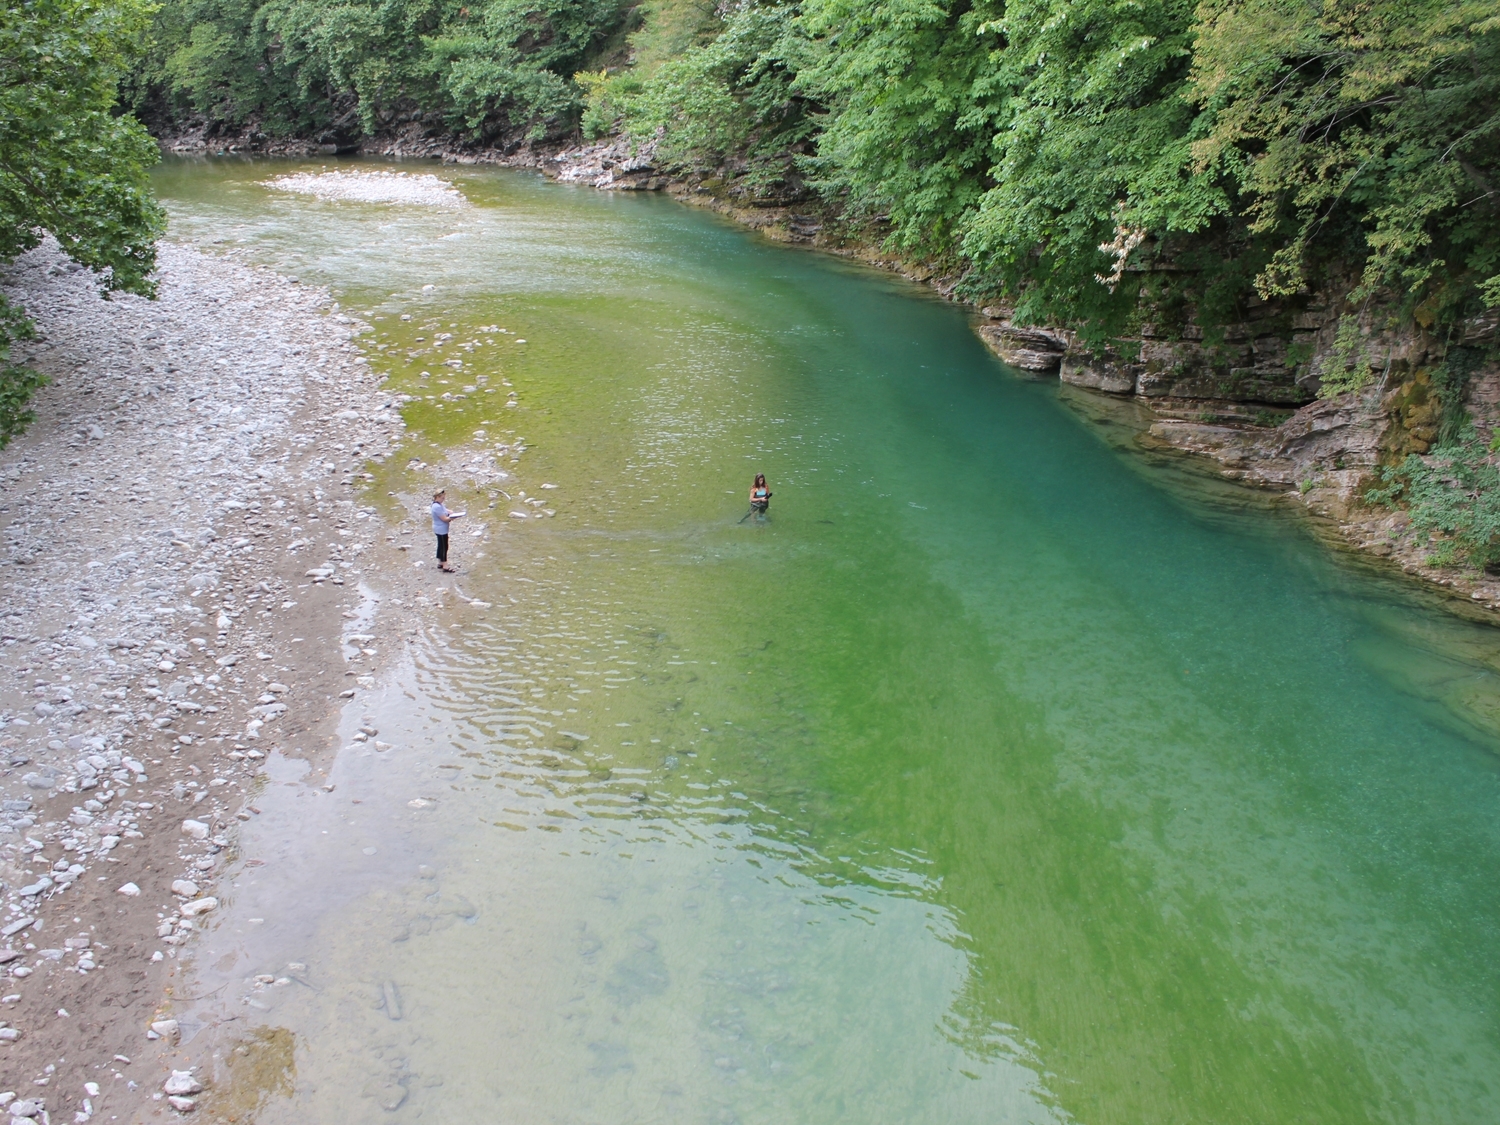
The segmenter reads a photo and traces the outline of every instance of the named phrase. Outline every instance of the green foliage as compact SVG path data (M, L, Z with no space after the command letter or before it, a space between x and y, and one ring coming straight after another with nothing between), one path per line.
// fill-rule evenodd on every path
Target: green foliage
M334 132L338 137L371 134L416 115L487 142L507 130L523 130L536 137L571 126L580 106L579 91L568 78L623 19L622 0L287 0L164 0L156 24L157 46L150 61L135 75L135 105L158 104L169 119L196 113L237 126L253 119L273 134Z
M1242 318L1248 300L1358 281L1357 300L1372 297L1450 324L1500 295L1500 0L1337 0L1316 6L1289 0L807 0L799 4L744 1L726 16L716 42L692 47L666 66L591 79L588 125L596 133L618 125L639 139L662 131L663 149L685 163L771 162L769 146L782 136L814 184L855 218L889 221L891 244L915 256L962 259L970 267L966 290L1013 299L1018 319L1070 325L1095 347L1117 342L1147 317L1160 324L1194 320L1207 329ZM774 75L774 96L760 96L761 75ZM745 55L762 51L763 70Z
M743 7L724 22L722 33L706 46L689 48L679 58L663 63L647 81L631 71L613 78L599 74L578 76L589 92L585 126L595 136L618 125L638 139L663 137L657 158L680 167L713 166L733 156L744 163L750 183L779 181L789 168L789 158L815 130L809 104L793 89L798 73L809 57L810 46L800 28L795 4Z
M1471 427L1466 428L1455 443L1437 448L1426 458L1409 455L1403 463L1382 470L1383 487L1369 491L1365 498L1371 503L1394 507L1404 503L1409 509L1413 529L1427 534L1435 549L1428 562L1440 566L1465 565L1480 568L1500 566L1500 468L1493 462L1493 453Z
M34 414L26 406L33 392L47 381L35 371L10 362L10 348L15 341L34 338L34 327L21 310L10 304L0 295L0 449L2 449L34 419Z
M1360 267L1362 296L1386 287L1414 291L1445 275L1492 275L1500 261L1494 176L1500 147L1500 6L1493 0L1337 0L1313 6L1298 0L1206 0L1200 9L1193 68L1193 95L1212 119L1212 129L1194 148L1199 170L1222 170L1244 193L1243 217L1252 231L1271 236L1276 249L1255 282L1263 294L1292 294L1315 276L1316 265L1335 257Z
M1372 381L1372 374L1368 364L1363 362L1360 325L1357 316L1345 315L1340 320L1333 344L1320 375L1319 397L1327 399L1346 393L1364 389Z
M989 184L988 171L995 158L991 144L1008 119L1009 74L994 65L1001 37L991 19L1002 12L1002 4L987 0L975 4L908 0L871 4L858 0L807 0L803 23L820 49L798 79L800 88L829 107L816 158L809 162L822 189L843 196L853 215L885 215L893 226L892 245L921 255L949 255Z
M236 127L255 115L276 132L311 131L327 124L331 105L305 103L293 75L267 65L267 58L280 49L263 21L256 21L257 0L175 0L157 6L149 50L124 81L120 101L147 118L181 118L197 113Z
M996 137L995 180L965 238L965 249L1004 290L1017 296L1022 318L1076 322L1087 339L1099 344L1132 328L1141 302L1142 268L1185 253L1182 236L1213 231L1214 222L1232 211L1233 202L1218 177L1192 174L1192 144L1206 126L1188 97L1194 22L1189 0L1089 0L1075 5L1055 0L1010 5L996 27L1006 35L1006 47L996 59L1013 91L1014 109L1006 130ZM1223 254L1192 262L1178 282L1192 284L1203 270L1215 273Z
M620 18L619 0L494 0L466 17L446 23L442 31L424 40L424 64L432 74L449 111L469 132L482 135L486 122L501 119L512 125L524 125L533 137L544 136L551 123L570 119L579 106L578 88L569 81L603 31L612 27Z
M663 64L681 57L691 49L711 42L722 28L714 0L643 0L634 8L639 24L629 35L629 52L632 68L643 77L654 74Z
M131 61L149 18L150 8L138 0L7 0L0 19L0 264L36 246L50 233L73 259L95 271L103 289L152 294L155 241L163 226L163 215L150 194L147 171L157 158L157 147L136 120L113 115L118 80ZM25 404L42 377L10 362L11 344L32 334L22 311L0 300L0 448L32 420Z
M269 94L289 80L299 112L324 101L329 105L319 116L336 120L351 102L360 125L370 131L384 120L390 106L411 93L423 93L422 34L437 30L440 9L435 0L383 0L325 3L314 0L272 0L250 10L250 30L264 45L260 53L269 82L262 88Z
M1431 373L1431 381L1442 409L1437 440L1439 446L1454 445L1460 443L1464 431L1469 424L1469 416L1464 404L1469 383L1474 373L1485 360L1485 353L1482 349L1457 346L1449 349L1443 361Z
M162 226L162 215L151 195L146 171L158 160L155 144L135 119L113 115L117 83L148 20L149 8L138 0L9 0L0 21L0 262L38 245L44 232L52 234L71 257L99 273L103 287L150 294L155 240Z

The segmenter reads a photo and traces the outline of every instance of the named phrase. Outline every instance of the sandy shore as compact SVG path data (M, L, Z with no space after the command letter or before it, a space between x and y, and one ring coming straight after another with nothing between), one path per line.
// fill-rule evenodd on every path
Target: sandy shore
M165 244L160 253L161 299L99 298L90 276L48 245L0 274L8 295L32 313L42 338L18 357L54 377L35 402L38 421L0 456L0 1001L1 1101L32 1103L37 1121L125 1120L164 1109L179 1036L169 1017L180 951L217 908L214 883L232 853L235 824L253 815L261 761L272 748L309 757L327 749L341 705L356 694L374 660L373 598L359 591L379 544L390 568L410 567L383 521L357 500L356 485L368 460L386 457L403 435L398 401L383 393L353 341L363 326L340 312L327 293L235 260Z

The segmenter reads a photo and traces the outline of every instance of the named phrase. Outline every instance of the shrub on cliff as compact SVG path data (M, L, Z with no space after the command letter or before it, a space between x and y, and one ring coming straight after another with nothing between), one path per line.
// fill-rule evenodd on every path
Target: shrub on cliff
M1426 458L1411 454L1402 463L1382 469L1383 487L1367 492L1366 501L1393 507L1403 504L1408 506L1412 528L1427 535L1434 548L1428 563L1437 566L1469 565L1478 568L1490 568L1500 564L1500 469L1494 462L1495 450L1469 427L1453 443L1435 448Z
M136 120L113 114L118 80L131 61L148 22L149 10L143 0L6 0L0 15L0 262L10 261L51 234L74 260L96 271L103 289L151 294L156 240L164 221L150 193L147 171L157 158L157 147ZM30 420L25 404L39 377L9 363L10 344L30 332L23 315L0 299L0 448Z

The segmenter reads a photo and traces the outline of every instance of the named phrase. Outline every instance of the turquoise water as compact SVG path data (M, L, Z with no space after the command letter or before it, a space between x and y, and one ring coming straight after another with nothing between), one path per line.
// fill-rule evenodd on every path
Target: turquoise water
M367 353L404 393L418 467L374 466L370 497L400 519L438 478L488 531L455 539L466 603L432 590L421 629L345 731L370 718L392 751L351 744L332 768L333 794L299 783L286 763L246 833L233 906L200 955L201 974L296 1039L296 1080L260 1108L261 1121L1484 1122L1500 1119L1496 861L1500 856L1498 637L1335 560L1285 514L1149 469L1041 385L1008 374L970 333L963 312L896 278L771 243L668 200L560 187L517 172L432 167L471 201L463 211L314 200L258 186L290 165L173 162L157 176L177 237L222 243L322 285L374 325ZM500 487L463 468L520 441L527 449ZM776 492L769 521L737 523L755 469ZM517 489L544 499L554 518L510 519ZM308 987L244 984L293 963Z

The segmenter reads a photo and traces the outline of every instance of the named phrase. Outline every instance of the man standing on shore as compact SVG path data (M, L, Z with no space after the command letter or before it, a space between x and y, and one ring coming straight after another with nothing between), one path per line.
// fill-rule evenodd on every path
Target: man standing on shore
M449 533L452 520L462 517L465 512L450 513L444 504L446 492L441 489L434 493L431 508L433 527L436 538L436 555L439 569L446 572L455 572L456 568L448 564Z

